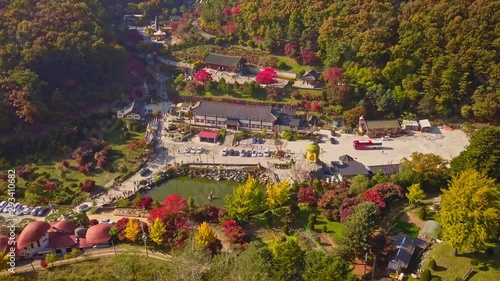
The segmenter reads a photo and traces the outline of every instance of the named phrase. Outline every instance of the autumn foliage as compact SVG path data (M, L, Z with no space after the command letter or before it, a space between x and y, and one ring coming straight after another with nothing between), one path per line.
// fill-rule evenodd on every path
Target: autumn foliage
M195 74L194 78L195 80L204 84L208 83L207 82L212 80L212 75L205 69L203 69L201 70Z
M137 202L137 206L143 209L145 209L147 210L151 208L153 201L152 197L150 196L144 196Z
M94 190L96 186L94 180L87 179L81 186L81 190L85 192L90 192Z
M318 200L317 199L314 194L314 193L310 187L303 187L301 188L300 188L297 195L299 204L300 203L306 203L310 206L315 206Z
M227 220L221 225L224 227L225 231L225 235L228 239L231 244L242 244L248 241L248 237L246 233L240 225L238 225L236 221L232 220Z
M276 80L277 75L276 71L272 68L265 68L263 71L259 72L256 76L255 81L260 84L274 84L278 82L277 78Z

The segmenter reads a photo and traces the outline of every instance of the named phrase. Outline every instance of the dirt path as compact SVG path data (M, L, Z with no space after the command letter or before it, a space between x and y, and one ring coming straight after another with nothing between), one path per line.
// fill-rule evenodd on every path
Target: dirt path
M423 228L425 221L418 218L411 210L406 212L400 217L400 221L401 221L413 224L419 227L419 228Z

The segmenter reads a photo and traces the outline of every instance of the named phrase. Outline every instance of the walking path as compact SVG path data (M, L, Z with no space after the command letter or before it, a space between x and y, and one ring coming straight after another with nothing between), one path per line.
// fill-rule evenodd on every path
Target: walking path
M75 259L74 258L67 260L58 261L53 264L48 266L49 269L55 266L71 264L78 262L105 257L114 256L115 253L112 247L107 248L91 249L84 252L84 254L79 256ZM30 263L16 267L15 272L17 273L28 272L33 271L33 266L36 271L45 270L40 264L40 260L35 260L32 264ZM141 247L137 247L137 251L130 251L129 247L124 247L116 246L116 255L122 254L129 255L135 255L146 256L145 250ZM170 255L156 252L152 252L148 250L148 257L162 260L169 261L171 257ZM11 274L7 271L0 273L0 277L3 274Z
M198 18L194 20L193 21L191 24L196 32L201 35L204 39L209 39L214 38L217 36L208 33L202 30L201 29L199 25L199 20Z

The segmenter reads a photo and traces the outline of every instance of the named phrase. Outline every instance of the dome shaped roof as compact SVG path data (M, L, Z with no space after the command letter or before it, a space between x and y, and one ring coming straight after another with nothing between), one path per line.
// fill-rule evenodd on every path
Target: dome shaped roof
M76 226L72 223L68 221L60 221L58 222L52 226L52 228L59 231L72 232L75 230Z
M306 150L309 152L316 152L320 150L320 148L318 144L314 143L311 143L307 145Z
M87 232L87 228L83 227L79 227L75 229L75 236L79 238L85 238Z
M17 239L17 244L19 248L23 248L33 242L37 241L42 237L44 236L47 231L52 227L49 223L41 221L36 221L28 223L21 233L18 240Z
M87 243L92 244L98 244L107 243L111 237L109 234L109 232L112 226L111 224L104 223L100 223L89 228L85 237Z

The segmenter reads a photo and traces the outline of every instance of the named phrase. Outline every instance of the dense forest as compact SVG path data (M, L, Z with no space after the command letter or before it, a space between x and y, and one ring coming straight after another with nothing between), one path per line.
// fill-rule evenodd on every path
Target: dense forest
M0 0L0 112L0 131L19 131L33 124L60 119L64 116L95 105L115 97L123 92L124 69L127 59L127 52L118 42L110 21L110 16L98 0L79 1L75 0L52 1L48 0Z
M409 1L387 0L326 0L322 1L308 0L301 1L289 0L276 1L266 0L211 0L203 4L201 10L201 25L206 31L224 36L235 36L242 42L252 41L260 48L276 53L282 53L292 56L305 50L313 52L324 67L336 66L343 69L345 79L349 87L349 103L344 105L344 109L362 105L369 111L385 117L395 116L405 111L411 111L422 117L435 118L445 118L456 116L479 122L498 122L500 117L500 67L499 63L500 37L500 0L415 0Z

